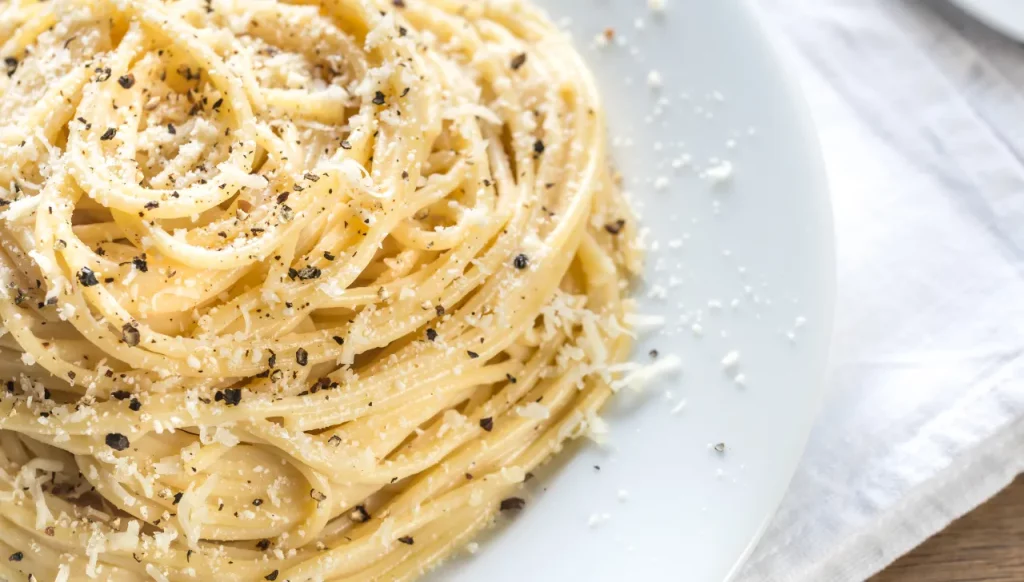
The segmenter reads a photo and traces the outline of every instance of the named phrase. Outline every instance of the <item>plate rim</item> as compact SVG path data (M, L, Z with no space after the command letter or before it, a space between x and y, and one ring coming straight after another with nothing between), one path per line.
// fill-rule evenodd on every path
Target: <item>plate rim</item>
M825 400L830 390L829 379L834 355L838 276L838 262L835 223L835 210L821 136L803 86L796 72L795 57L792 47L785 45L752 0L739 0L741 17L747 19L749 26L768 55L766 62L783 85L795 120L794 138L801 143L806 152L805 176L810 190L817 193L818 217L815 227L820 236L819 243L825 247L817 254L821 275L823 310L818 316L822 318L823 335L827 344L823 359L809 366L817 368L814 374L818 379L818 389L814 392L808 426L800 440L799 454L796 463L787 471L786 486L771 507L742 553L738 556L722 582L729 582L738 575L763 539L788 492L801 464L815 426L821 415Z

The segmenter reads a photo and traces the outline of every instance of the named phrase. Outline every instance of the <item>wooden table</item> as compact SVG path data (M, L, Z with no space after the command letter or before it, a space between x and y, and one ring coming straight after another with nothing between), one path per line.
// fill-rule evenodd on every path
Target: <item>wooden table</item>
M938 534L873 578L870 582L982 582L1019 582L1024 580L1024 478L1019 478L1016 482L996 497L954 523L944 531Z

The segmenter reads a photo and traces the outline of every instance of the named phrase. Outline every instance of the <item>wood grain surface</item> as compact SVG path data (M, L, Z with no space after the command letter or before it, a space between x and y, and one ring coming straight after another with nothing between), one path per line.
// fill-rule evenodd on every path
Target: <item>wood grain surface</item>
M1018 478L1013 484L996 497L963 517L873 578L869 582L1024 582L1024 478Z

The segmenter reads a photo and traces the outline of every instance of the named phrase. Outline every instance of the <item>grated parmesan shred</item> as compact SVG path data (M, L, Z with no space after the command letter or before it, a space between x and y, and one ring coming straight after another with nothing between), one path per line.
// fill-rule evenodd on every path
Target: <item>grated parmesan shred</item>
M611 383L611 387L615 392L627 387L635 391L641 391L648 385L662 376L676 372L682 368L682 361L678 356L668 355L656 361L628 372L624 377Z

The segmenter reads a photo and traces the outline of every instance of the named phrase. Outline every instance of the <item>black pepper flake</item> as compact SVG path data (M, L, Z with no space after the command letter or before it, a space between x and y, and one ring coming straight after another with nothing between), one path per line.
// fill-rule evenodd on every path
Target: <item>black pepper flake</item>
M445 315L445 309L443 305L439 305L435 306L435 311L438 317L441 317Z
M158 208L159 206L159 202L155 201L148 201L144 206L144 208L148 210L152 210Z
M308 266L298 271L297 275L300 280L308 280L321 278L320 277L322 273L320 269L314 266Z
M404 8L406 7L405 0L393 0L392 4L393 4L394 7L399 8Z
M81 285L88 287L94 286L100 284L94 272L89 267L84 267L78 272L77 277Z
M14 553L9 556L9 561L14 562L20 562L24 557L24 553L19 551Z
M18 67L19 62L17 58L8 56L3 59L6 70L6 73L9 78L13 76L16 71Z
M111 433L106 435L105 442L107 446L117 451L125 451L130 445L128 438L120 433Z
M606 224L604 228L609 233L613 235L619 235L627 222L623 219L619 219L615 221L607 224Z
M268 359L268 366L272 368L276 365L277 358L275 353L271 350L271 353Z
M167 129L168 133L172 135L176 135L176 129L174 125L170 123L167 124Z
M342 140L340 143L340 147L345 150L350 150L353 148L352 147L351 143L347 140Z
M232 406L236 406L240 403L242 395L240 388L229 388L224 390L223 399L226 405Z
M426 331L426 336L429 341L435 341L438 335L435 329L429 327Z
M174 494L173 501L173 505L178 505L180 502L183 496L183 492L178 492Z
M512 58L510 63L510 67L514 70L518 70L526 63L527 59L527 53L521 53Z
M144 255L142 256L133 258L132 261L134 268L143 273L148 272L148 265L147 260Z
M329 261L334 261L336 257L335 255L334 255L329 252L325 251L323 254L324 258Z
M252 505L258 507L262 505L263 504L263 500L259 498L257 498L252 501Z
M407 171L403 171L401 175L402 179L403 179L407 180L409 178L409 174Z
M364 523L370 520L371 517L369 513L363 505L357 505L350 514L350 518L354 521L360 523Z
M273 581L277 580L279 574L279 570L275 570L270 573L266 576L265 575L265 580Z
M517 378L507 373L506 376L507 381L512 384L516 384L517 382Z
M214 111L219 110L223 103L223 98L219 98L218 100L213 103L212 108Z
M724 453L726 449L726 446L724 442L721 442L714 445L714 450L719 453Z
M344 344L344 340L345 339L340 336L333 336L332 338L338 345L342 345Z
M411 90L411 87L406 87L403 91L400 96L401 97L403 98L407 96Z
M473 351L467 351L467 355L472 359L476 359L479 358L479 354Z
M515 257L514 261L514 265L516 269L522 270L527 268L529 264L529 258L524 254L520 254Z
M485 417L487 418L482 418L479 422L481 428L487 432L491 432L493 428L494 422L492 417Z
M526 503L524 499L516 497L511 497L501 501L500 506L500 511L519 511L523 509Z
M310 497L318 502L322 502L326 500L326 495L323 493L315 489L310 489Z
M103 141L108 141L113 139L116 135L117 130L113 127L108 127L106 131L101 135L100 140Z
M270 547L270 543L271 543L269 539L263 539L256 543L257 548L262 551L266 551Z
M291 194L289 192L285 192L280 194L279 194L276 199L278 204L282 204L286 202Z
M375 96L372 102L376 105L385 105L385 97L384 93L380 91L376 91Z
M306 173L305 175L304 173L304 178L309 181L315 182L319 182L320 177L314 174L310 173Z
M131 397L131 393L125 390L118 390L111 393L112 397L118 400L126 400Z
M122 88L126 89L130 89L135 83L135 77L131 74L130 74L119 77L118 83Z
M109 79L111 75L112 71L109 67L97 67L95 70L96 75L94 77L94 81L99 82L103 82Z
M132 397L130 401L129 406L130 410L134 411L138 411L141 409L141 405L140 401L136 398Z
M289 278L292 280L296 279L298 276L298 270L297 270L293 268L289 268L287 273Z
M533 149L536 154L543 154L546 148L542 140L539 139L534 142Z
M414 543L414 538L411 536L403 536L399 538L398 537L398 541L404 544L409 545L413 545Z
M657 349L651 349L648 354L651 359L655 359L659 357L659 353Z
M130 324L125 324L122 328L122 340L130 347L136 347L140 342L140 332L136 327Z
M193 554L193 550L189 549L186 554L186 559L187 563L190 563L190 559L192 554Z
M306 366L308 362L308 354L306 350L302 348L297 348L295 355L296 362L301 366Z

